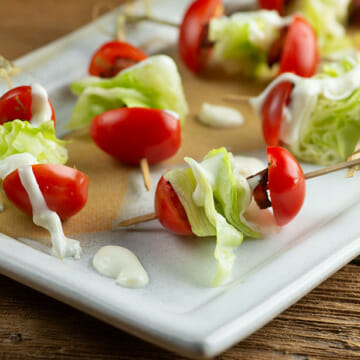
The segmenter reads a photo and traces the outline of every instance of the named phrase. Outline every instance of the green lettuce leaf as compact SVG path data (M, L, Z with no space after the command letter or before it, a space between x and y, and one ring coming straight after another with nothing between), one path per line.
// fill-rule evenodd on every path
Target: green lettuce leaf
M7 158L9 156L26 152L31 154L36 158L39 163L49 163L62 164L66 163L68 156L65 146L66 142L56 138L54 126L52 121L43 122L40 126L35 127L27 121L15 120L13 121L7 122L0 126L0 160Z
M218 263L218 268L212 286L217 286L223 283L230 276L235 258L235 250L242 242L244 233L248 236L257 237L261 235L241 222L241 216L249 205L251 198L251 190L246 181L236 181L233 172L234 167L232 157L222 148L210 152L201 163L189 158L184 158L190 167L183 170L179 169L173 170L165 174L165 178L169 181L177 194L185 210L194 234L198 236L216 236L216 245L214 255Z
M217 18L210 20L209 33L209 40L214 42L214 55L229 72L240 72L248 76L262 76L270 71L267 61L267 56L270 48L273 43L279 36L282 25L280 16L274 11L261 10L263 11L236 13L228 17Z
M328 99L322 95L320 95L306 127L303 133L300 137L300 141L289 146L290 151L298 158L305 161L321 165L329 165L344 161L353 153L356 145L360 138L360 88L345 99L339 100L332 100Z
M149 58L135 65L120 72L114 77L109 79L105 79L94 77L90 77L74 82L71 86L72 91L80 97L73 111L73 115L68 124L68 128L75 129L83 127L89 124L94 116L106 111L125 106L132 107L136 106L141 107L149 107L172 111L178 114L183 123L188 112L188 108L183 90L180 76L175 63L170 57L163 55L157 55Z
M317 35L322 55L327 55L343 49L352 47L353 45L351 38L346 35L345 26L344 26L347 20L350 0L302 0L298 2L297 9L306 17L313 27Z
M360 87L357 87L349 96L343 99L336 100L327 98L322 92L318 97L316 104L308 119L301 120L307 125L301 127L300 135L298 141L288 146L289 150L298 158L305 161L321 165L329 165L344 161L354 152L356 145L360 138ZM323 72L317 76L319 79L336 78L344 75L356 67L360 66L347 59L343 59L341 62L328 65L324 67Z

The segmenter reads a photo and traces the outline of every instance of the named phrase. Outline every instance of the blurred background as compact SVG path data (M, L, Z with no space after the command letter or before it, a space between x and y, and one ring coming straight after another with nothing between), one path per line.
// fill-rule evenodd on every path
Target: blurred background
M12 60L52 41L84 25L92 20L92 10L95 5L101 3L104 10L114 8L124 2L123 0L16 0L5 0L1 2L0 21L0 54Z

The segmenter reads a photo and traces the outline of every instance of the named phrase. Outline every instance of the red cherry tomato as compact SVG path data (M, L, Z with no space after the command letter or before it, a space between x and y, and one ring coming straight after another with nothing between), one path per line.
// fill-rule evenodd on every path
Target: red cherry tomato
M290 222L298 213L301 209L305 198L305 178L302 170L295 158L286 149L279 147L267 147L267 155L269 163L268 172L268 186L270 194L271 202L275 219L279 226L283 226Z
M195 0L187 10L180 27L178 47L180 55L184 63L192 72L197 73L201 72L207 63L211 49L207 40L208 31L207 26L212 18L222 16L224 12L221 0Z
M173 189L170 183L162 176L158 183L155 195L155 212L158 219L161 224L168 230L176 234L181 235L191 235L192 233L191 227L184 209L176 193Z
M279 14L282 15L284 10L284 7L286 0L259 0L259 2L260 8L270 10L274 10L278 11Z
M279 138L281 126L283 119L283 115L285 107L289 104L291 91L292 91L292 84L287 81L278 84L270 91L266 98L261 110L262 122L262 127L264 139L267 145L274 146L279 144Z
M280 73L291 72L303 77L311 77L315 74L319 60L319 54L317 42L317 38L313 29L309 23L302 16L295 16L294 19L289 27L284 43L283 49L280 61Z
M110 78L114 76L120 71L141 61L148 57L142 50L126 42L114 41L110 41L101 46L93 55L89 67L89 74L95 76L106 78Z
M32 166L35 177L49 209L55 211L63 221L72 216L82 209L86 203L88 195L88 177L83 173L76 169L62 165L54 164L38 164ZM7 197L14 205L27 214L32 216L32 207L28 195L21 182L19 175L18 170L15 170L6 177L3 181L3 189Z
M8 121L12 121L16 119L27 121L31 121L32 115L32 93L31 86L21 86L12 89L5 93L0 99L0 125ZM56 123L54 110L52 105L50 101L49 102L52 111L51 120L53 120L54 124Z
M168 158L175 154L178 150L181 144L181 129L179 119L167 112L159 109L139 108L125 108L111 110L96 116L92 121L90 129L90 134L95 142L101 149L125 163L132 164L138 164L142 158L146 158L150 164L159 162Z

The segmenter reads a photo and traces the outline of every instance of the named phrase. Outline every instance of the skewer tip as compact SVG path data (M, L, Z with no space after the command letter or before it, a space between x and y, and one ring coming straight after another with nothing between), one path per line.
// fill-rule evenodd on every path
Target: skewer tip
M145 188L146 186L147 191L149 191L151 187L151 180L149 166L148 162L146 158L144 158L140 160L140 165L143 177Z

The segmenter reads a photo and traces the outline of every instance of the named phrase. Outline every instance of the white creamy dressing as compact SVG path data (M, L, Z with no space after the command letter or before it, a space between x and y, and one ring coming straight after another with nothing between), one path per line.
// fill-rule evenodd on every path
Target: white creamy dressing
M48 96L47 92L44 87L39 84L33 84L31 87L32 102L31 111L32 114L31 123L36 127L40 126L43 123L50 120L52 115L52 110L48 100Z
M116 279L116 283L122 286L133 288L138 288L145 287L149 281L149 277L139 260L133 252L123 247L117 246L103 246L96 254L93 259L93 265L97 272L102 275Z
M261 49L267 51L274 41L274 30L279 30L284 27L289 26L293 20L293 16L283 17L279 16L278 11L273 11L261 10L256 12L244 13L244 16L248 15L250 17L249 22L250 31L249 38L252 43L256 45ZM259 20L266 24L265 29L259 25Z
M257 97L251 99L250 103L254 109L260 116L263 105L268 95L275 86L281 82L288 81L292 83L294 87L290 96L290 102L284 114L284 120L281 126L280 136L280 140L286 144L290 145L299 141L302 133L306 128L311 115L315 107L319 96L321 95L330 100L341 100L350 96L360 85L360 64L344 75L337 77L332 77L319 79L317 78L302 78L296 75L289 73L285 73L281 75L276 79Z
M43 195L36 180L34 173L32 169L32 165L37 164L35 157L28 153L23 153L10 156L4 160L0 162L0 177L3 179L9 174L15 170L18 169L19 176L22 184L29 197L33 212L33 220L35 224L44 228L50 232L52 243L52 249L53 253L61 258L66 257L74 257L75 259L79 259L81 254L81 247L79 241L74 240L66 237L64 234L60 218L55 212L48 209Z
M233 157L234 161L234 175L239 174L246 178L259 172L267 167L267 166L264 162L257 158L253 157L237 155Z
M201 109L200 113L198 115L198 120L202 123L212 127L219 128L224 128L228 127L241 126L244 122L243 116L240 111L230 107L224 106L215 105L207 103L203 103Z

